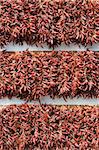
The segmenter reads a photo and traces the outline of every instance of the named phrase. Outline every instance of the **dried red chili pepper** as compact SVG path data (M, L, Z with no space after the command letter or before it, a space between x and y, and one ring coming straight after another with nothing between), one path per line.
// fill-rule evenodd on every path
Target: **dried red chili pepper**
M33 150L49 149L47 150L54 149L75 149L73 150L79 149L79 148L83 150L87 149L91 149L95 150L98 149L98 121L99 117L98 113L99 111L99 107L97 106L58 106L42 105L42 108L38 105L19 105L21 106L11 105L13 106L8 106L0 110L0 150L8 150L8 149L12 150L14 149L23 150L25 149L30 150L35 149Z
M99 85L98 87L99 79L99 71L98 67L99 61L99 53L97 52L88 51L76 52L61 51L57 52L56 51L48 52L31 52L27 51L19 52L14 52L14 53L3 51L4 52L0 52L0 98L2 98L6 96L10 98L14 96L28 101L29 100L39 100L44 96L48 96L48 95L53 98L58 97L58 98L63 97L65 101L68 97L86 97L90 98L92 97L99 98Z
M11 41L15 43L23 44L24 40L27 44L31 44L42 45L45 43L50 47L54 47L58 45L61 45L61 43L69 44L74 42L75 43L80 43L86 46L86 45L95 43L99 42L99 33L98 29L99 23L98 8L99 10L98 2L97 0L91 1L93 0L78 0L80 1L74 0L63 0L59 1L55 0L51 1L41 1L37 0L33 1L28 0L0 0L0 46L3 46L11 42Z

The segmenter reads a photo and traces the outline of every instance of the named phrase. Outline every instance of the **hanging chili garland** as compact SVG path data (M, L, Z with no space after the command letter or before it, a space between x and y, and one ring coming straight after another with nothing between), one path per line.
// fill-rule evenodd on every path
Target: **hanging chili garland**
M63 43L67 44L67 45L74 42L75 43L79 44L80 43L85 46L91 44L99 42L99 19L98 12L99 8L97 0L58 0L42 0L9 0L0 0L0 45L3 46L11 42L22 44L23 44L24 40L27 44L31 44L42 45L42 47L45 42L49 47L54 47Z
M7 97L11 98L14 96L28 101L31 100L39 100L43 97L48 95L52 98L58 97L58 98L62 97L66 100L69 96L71 98L76 97L93 98L91 97L99 98L99 53L97 52L88 51L76 52L61 51L55 52L57 51L47 52L32 52L28 51L18 52L9 52L4 51L0 52L0 98Z
M42 107L37 105L38 106L28 105L19 105L21 106L11 105L13 106L8 106L0 110L0 150L11 150L15 149L22 150L42 150L40 149L51 150L60 149L62 150L67 149L71 150L72 149L76 150L80 148L81 150L91 149L95 150L98 149L98 131L99 107L97 106L56 106L42 105Z

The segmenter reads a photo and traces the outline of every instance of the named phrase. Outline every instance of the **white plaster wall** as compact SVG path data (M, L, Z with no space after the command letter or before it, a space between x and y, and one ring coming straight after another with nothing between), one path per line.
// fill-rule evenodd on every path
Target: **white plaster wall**
M50 48L46 45L43 46L43 48L39 46L40 47L36 47L34 44L33 46L27 45L24 41L23 45L14 44L13 46L13 43L8 44L8 45L1 49L0 47L0 50L15 51L23 51L27 49L29 49L31 51L47 51L54 50L51 48ZM69 44L71 45L67 46L63 44L62 45L55 48L54 49L55 50L59 50L74 51L83 51L87 49L95 51L99 51L99 42L98 44L94 44L93 46L88 45L90 46L85 47L81 45Z

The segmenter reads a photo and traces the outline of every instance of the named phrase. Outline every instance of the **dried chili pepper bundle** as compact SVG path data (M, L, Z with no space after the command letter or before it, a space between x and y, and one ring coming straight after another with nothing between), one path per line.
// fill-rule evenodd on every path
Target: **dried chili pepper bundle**
M86 98L86 97L90 98L94 97L95 98L99 98L99 52L85 51L79 52L57 51L59 52L54 51L50 52L30 52L26 50L27 51L19 52L8 52L4 51L0 52L0 98L7 97L11 98L14 96L28 101L31 100L39 100L43 97L48 95L53 98L58 97L58 98L62 97L66 100L69 96L70 98L77 97L82 97Z
M72 149L76 150L79 149L85 150L87 149L91 149L95 150L98 149L98 140L99 136L98 133L98 129L99 121L98 123L99 115L99 107L97 106L58 106L42 105L42 107L38 105L19 105L21 106L11 105L13 106L8 106L0 110L0 150L14 150L12 149L19 150L35 150L39 149L39 150L43 149L48 150L60 149L62 150L67 149L71 150Z
M62 43L68 44L73 43L73 42L78 44L79 43L86 46L86 45L95 43L99 42L99 19L98 12L99 8L97 0L57 0L52 0L54 1L46 0L48 1L44 0L43 1L39 0L6 0L0 0L0 46L3 46L7 44L12 41L12 42L16 43L23 44L24 40L27 44L31 44L42 45L45 43L50 47L54 47L61 44Z

